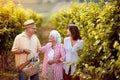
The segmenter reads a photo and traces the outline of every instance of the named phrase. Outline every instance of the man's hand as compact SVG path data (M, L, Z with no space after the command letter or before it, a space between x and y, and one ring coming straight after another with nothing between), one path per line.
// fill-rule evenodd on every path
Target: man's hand
M41 48L37 49L38 54L42 53L41 52Z
M24 53L26 54L30 54L31 51L28 49L24 49Z

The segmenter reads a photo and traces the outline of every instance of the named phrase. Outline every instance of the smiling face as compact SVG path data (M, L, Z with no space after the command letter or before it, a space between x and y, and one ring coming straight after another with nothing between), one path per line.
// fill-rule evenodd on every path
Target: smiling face
M49 38L49 42L56 42L55 38L53 37L55 36L50 35Z
M70 36L72 35L69 29L67 29L67 35Z
M36 25L35 24L31 24L24 27L26 27L26 32L30 35L31 35L35 34L36 30Z

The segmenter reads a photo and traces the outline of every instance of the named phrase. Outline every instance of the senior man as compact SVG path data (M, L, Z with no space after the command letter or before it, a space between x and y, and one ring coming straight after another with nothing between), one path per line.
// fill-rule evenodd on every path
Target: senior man
M16 36L11 50L13 54L14 52L15 56L15 61L17 69L21 64L22 64L31 59L35 56L38 56L39 51L41 47L39 40L35 34L36 30L36 26L34 20L32 19L30 19L24 22L24 24L25 31L24 31L20 34L19 34ZM21 70L19 71L18 72L19 80L26 80L28 79L28 75L27 77ZM39 75L38 73L32 76L30 76L30 80L39 80Z

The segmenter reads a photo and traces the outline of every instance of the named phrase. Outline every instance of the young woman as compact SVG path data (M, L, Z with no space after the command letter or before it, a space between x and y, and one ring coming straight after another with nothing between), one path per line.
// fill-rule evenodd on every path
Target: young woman
M44 54L44 59L42 69L42 76L43 78L47 78L48 76L48 80L63 80L63 62L65 59L65 51L63 45L61 43L61 38L59 32L55 30L53 30L50 32L49 39L49 43L48 43L44 46L41 48L41 50Z
M83 48L83 40L81 39L79 31L77 26L73 25L70 25L68 29L68 33L69 37L66 37L64 40L64 47L66 51L66 60L64 60L68 63L76 63L79 58L78 53L77 55L77 51ZM65 70L64 80L78 80L80 79L72 78L72 76L74 73L76 69L76 67L72 65L66 64L64 64L64 72Z

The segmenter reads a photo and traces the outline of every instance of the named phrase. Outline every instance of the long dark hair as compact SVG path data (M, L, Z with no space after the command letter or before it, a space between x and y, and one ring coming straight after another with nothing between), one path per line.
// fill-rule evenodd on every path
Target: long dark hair
M75 25L69 25L69 28L68 28L72 35L73 40L78 41L76 40L81 39L81 37L77 26Z

